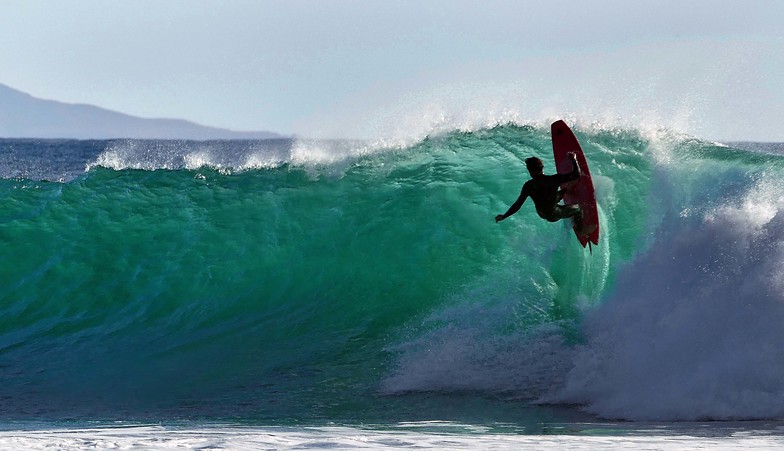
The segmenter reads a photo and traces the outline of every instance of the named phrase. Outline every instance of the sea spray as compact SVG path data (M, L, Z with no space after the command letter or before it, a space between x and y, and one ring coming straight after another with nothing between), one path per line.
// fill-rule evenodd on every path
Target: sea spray
M586 311L585 328L587 343L579 348L566 385L554 399L585 404L588 409L604 416L629 419L711 420L781 418L784 414L784 387L781 382L784 371L779 355L784 347L784 333L780 330L784 317L784 215L780 184L765 179L752 186L745 196L696 215L681 215L669 230L657 237L658 244L622 271L615 291L600 307Z

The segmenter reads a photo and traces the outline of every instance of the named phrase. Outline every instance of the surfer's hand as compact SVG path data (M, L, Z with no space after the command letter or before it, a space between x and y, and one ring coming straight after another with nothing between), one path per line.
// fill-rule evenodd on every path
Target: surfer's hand
M500 214L495 217L496 224L497 223L503 220L504 218L505 217L501 214Z
M571 160L575 162L577 161L576 154L575 152L568 152L567 155Z

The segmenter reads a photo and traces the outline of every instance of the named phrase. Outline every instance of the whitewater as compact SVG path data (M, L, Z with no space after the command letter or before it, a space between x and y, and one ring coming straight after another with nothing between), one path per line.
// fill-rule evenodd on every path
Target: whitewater
M603 233L592 255L580 246L567 224L542 222L527 202L516 216L496 225L493 219L514 201L526 176L523 160L531 155L544 159L546 174L554 171L548 124L510 122L470 128L454 127L404 141L371 141L285 139L260 141L0 140L0 447L38 448L56 442L72 447L155 447L154 439L187 447L454 447L670 447L668 437L687 437L681 447L781 447L784 412L784 185L784 146L712 143L668 130L571 123L591 167Z

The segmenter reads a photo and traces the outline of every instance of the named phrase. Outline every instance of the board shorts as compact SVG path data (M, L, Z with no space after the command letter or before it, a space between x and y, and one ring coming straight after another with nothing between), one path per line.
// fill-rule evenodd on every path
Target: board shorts
M544 211L536 210L540 217L550 222L556 222L562 219L577 216L581 213L580 207L578 204L562 205L557 204L549 211Z

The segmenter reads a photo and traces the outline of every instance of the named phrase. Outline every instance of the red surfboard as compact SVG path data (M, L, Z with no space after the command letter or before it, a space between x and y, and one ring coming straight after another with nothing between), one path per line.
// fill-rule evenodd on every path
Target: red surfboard
M570 152L575 152L582 176L575 181L564 184L560 187L566 191L563 199L565 205L579 204L583 214L581 227L574 225L574 231L583 248L589 243L598 244L599 234L599 220L594 188L588 165L577 138L563 120L559 120L551 125L551 132L554 157L558 173L568 173L572 171L571 159L566 155Z

